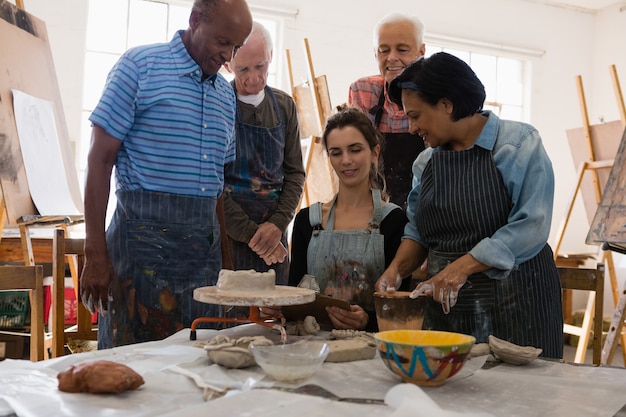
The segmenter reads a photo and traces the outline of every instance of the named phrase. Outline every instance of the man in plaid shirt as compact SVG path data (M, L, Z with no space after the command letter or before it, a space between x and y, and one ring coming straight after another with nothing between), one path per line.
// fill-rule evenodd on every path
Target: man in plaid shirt
M380 74L361 78L352 83L349 90L348 104L363 110L385 138L381 155L388 193L391 201L406 209L407 196L411 188L412 172L412 163L425 146L420 136L408 134L409 120L403 110L388 98L387 87L391 80L401 73L407 65L424 56L426 47L423 42L424 24L416 17L393 13L383 17L374 27L374 41L375 55L378 61Z

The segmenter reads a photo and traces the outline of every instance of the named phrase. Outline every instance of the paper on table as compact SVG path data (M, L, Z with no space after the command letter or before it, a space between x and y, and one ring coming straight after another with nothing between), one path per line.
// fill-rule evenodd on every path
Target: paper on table
M441 409L421 388L416 385L407 383L403 383L395 386L388 391L385 397L385 403L396 410L389 417L487 417L494 417L492 414L480 412L481 413L470 412L464 413Z
M59 144L52 103L26 94L18 90L12 90L13 96L14 111L20 145L30 192L34 203L41 215L75 215L80 214L73 201L69 188Z

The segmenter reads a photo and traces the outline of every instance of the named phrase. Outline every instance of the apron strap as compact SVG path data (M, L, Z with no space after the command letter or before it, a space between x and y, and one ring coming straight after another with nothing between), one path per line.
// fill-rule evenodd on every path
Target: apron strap
M314 229L318 230L321 228L322 220L322 202L316 202L310 206L309 211L309 220L310 224Z
M369 230L374 230L378 233L380 228L380 224L385 217L394 209L399 206L392 203L388 203L383 206L382 203L381 193L379 189L371 189L374 208L373 216L368 225ZM321 228L322 220L322 202L317 202L310 206L309 211L309 220L310 224L314 229L318 230ZM325 230L333 230L334 226L334 209L337 196L335 195L331 203L331 207Z
M379 230L381 221L383 220L382 203L381 193L379 189L371 189L372 196L374 208L373 216L369 224L370 230Z
M375 126L378 130L382 117L385 99L385 92L384 94L385 87L385 83L383 79L383 87L380 95L378 101L377 105L376 105L369 110L369 113L375 117L374 123Z

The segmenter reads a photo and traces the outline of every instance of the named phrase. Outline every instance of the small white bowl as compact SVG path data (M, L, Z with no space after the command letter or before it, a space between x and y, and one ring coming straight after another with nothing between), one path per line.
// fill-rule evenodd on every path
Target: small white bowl
M306 341L304 342L291 344L267 346L250 345L250 349L254 356L256 362L264 371L269 376L274 379L279 381L292 382L303 380L314 375L329 354L329 345L321 341Z

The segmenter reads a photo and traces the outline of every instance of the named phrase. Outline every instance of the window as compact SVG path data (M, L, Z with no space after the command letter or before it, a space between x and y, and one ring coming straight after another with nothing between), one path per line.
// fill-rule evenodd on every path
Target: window
M91 133L91 124L88 119L99 99L109 71L122 54L128 49L135 46L153 43L169 42L177 30L187 28L192 1L185 2L178 0L167 1L141 0L89 0L89 8L86 41L85 72L83 94L83 112L81 136L79 147L78 164L81 182L84 176ZM282 24L281 19L265 13L259 16L255 13L255 19L270 31L274 44L274 58L269 70L268 85L277 85L280 75L281 54L277 52L281 43L279 35ZM223 74L229 80L233 77L224 70Z
M137 45L170 41L176 30L187 28L190 7L143 0L90 0L86 39L85 74L83 92L83 116L81 136L79 147L79 178L84 177L91 133L91 125L88 118L99 99L108 73L114 64L127 49Z
M502 118L521 121L528 121L529 115L529 98L530 82L527 77L530 72L530 61L520 58L510 57L443 46L438 46L436 40L432 43L427 43L427 56L443 51L456 56L470 65L485 87L486 93L485 109L490 110Z

